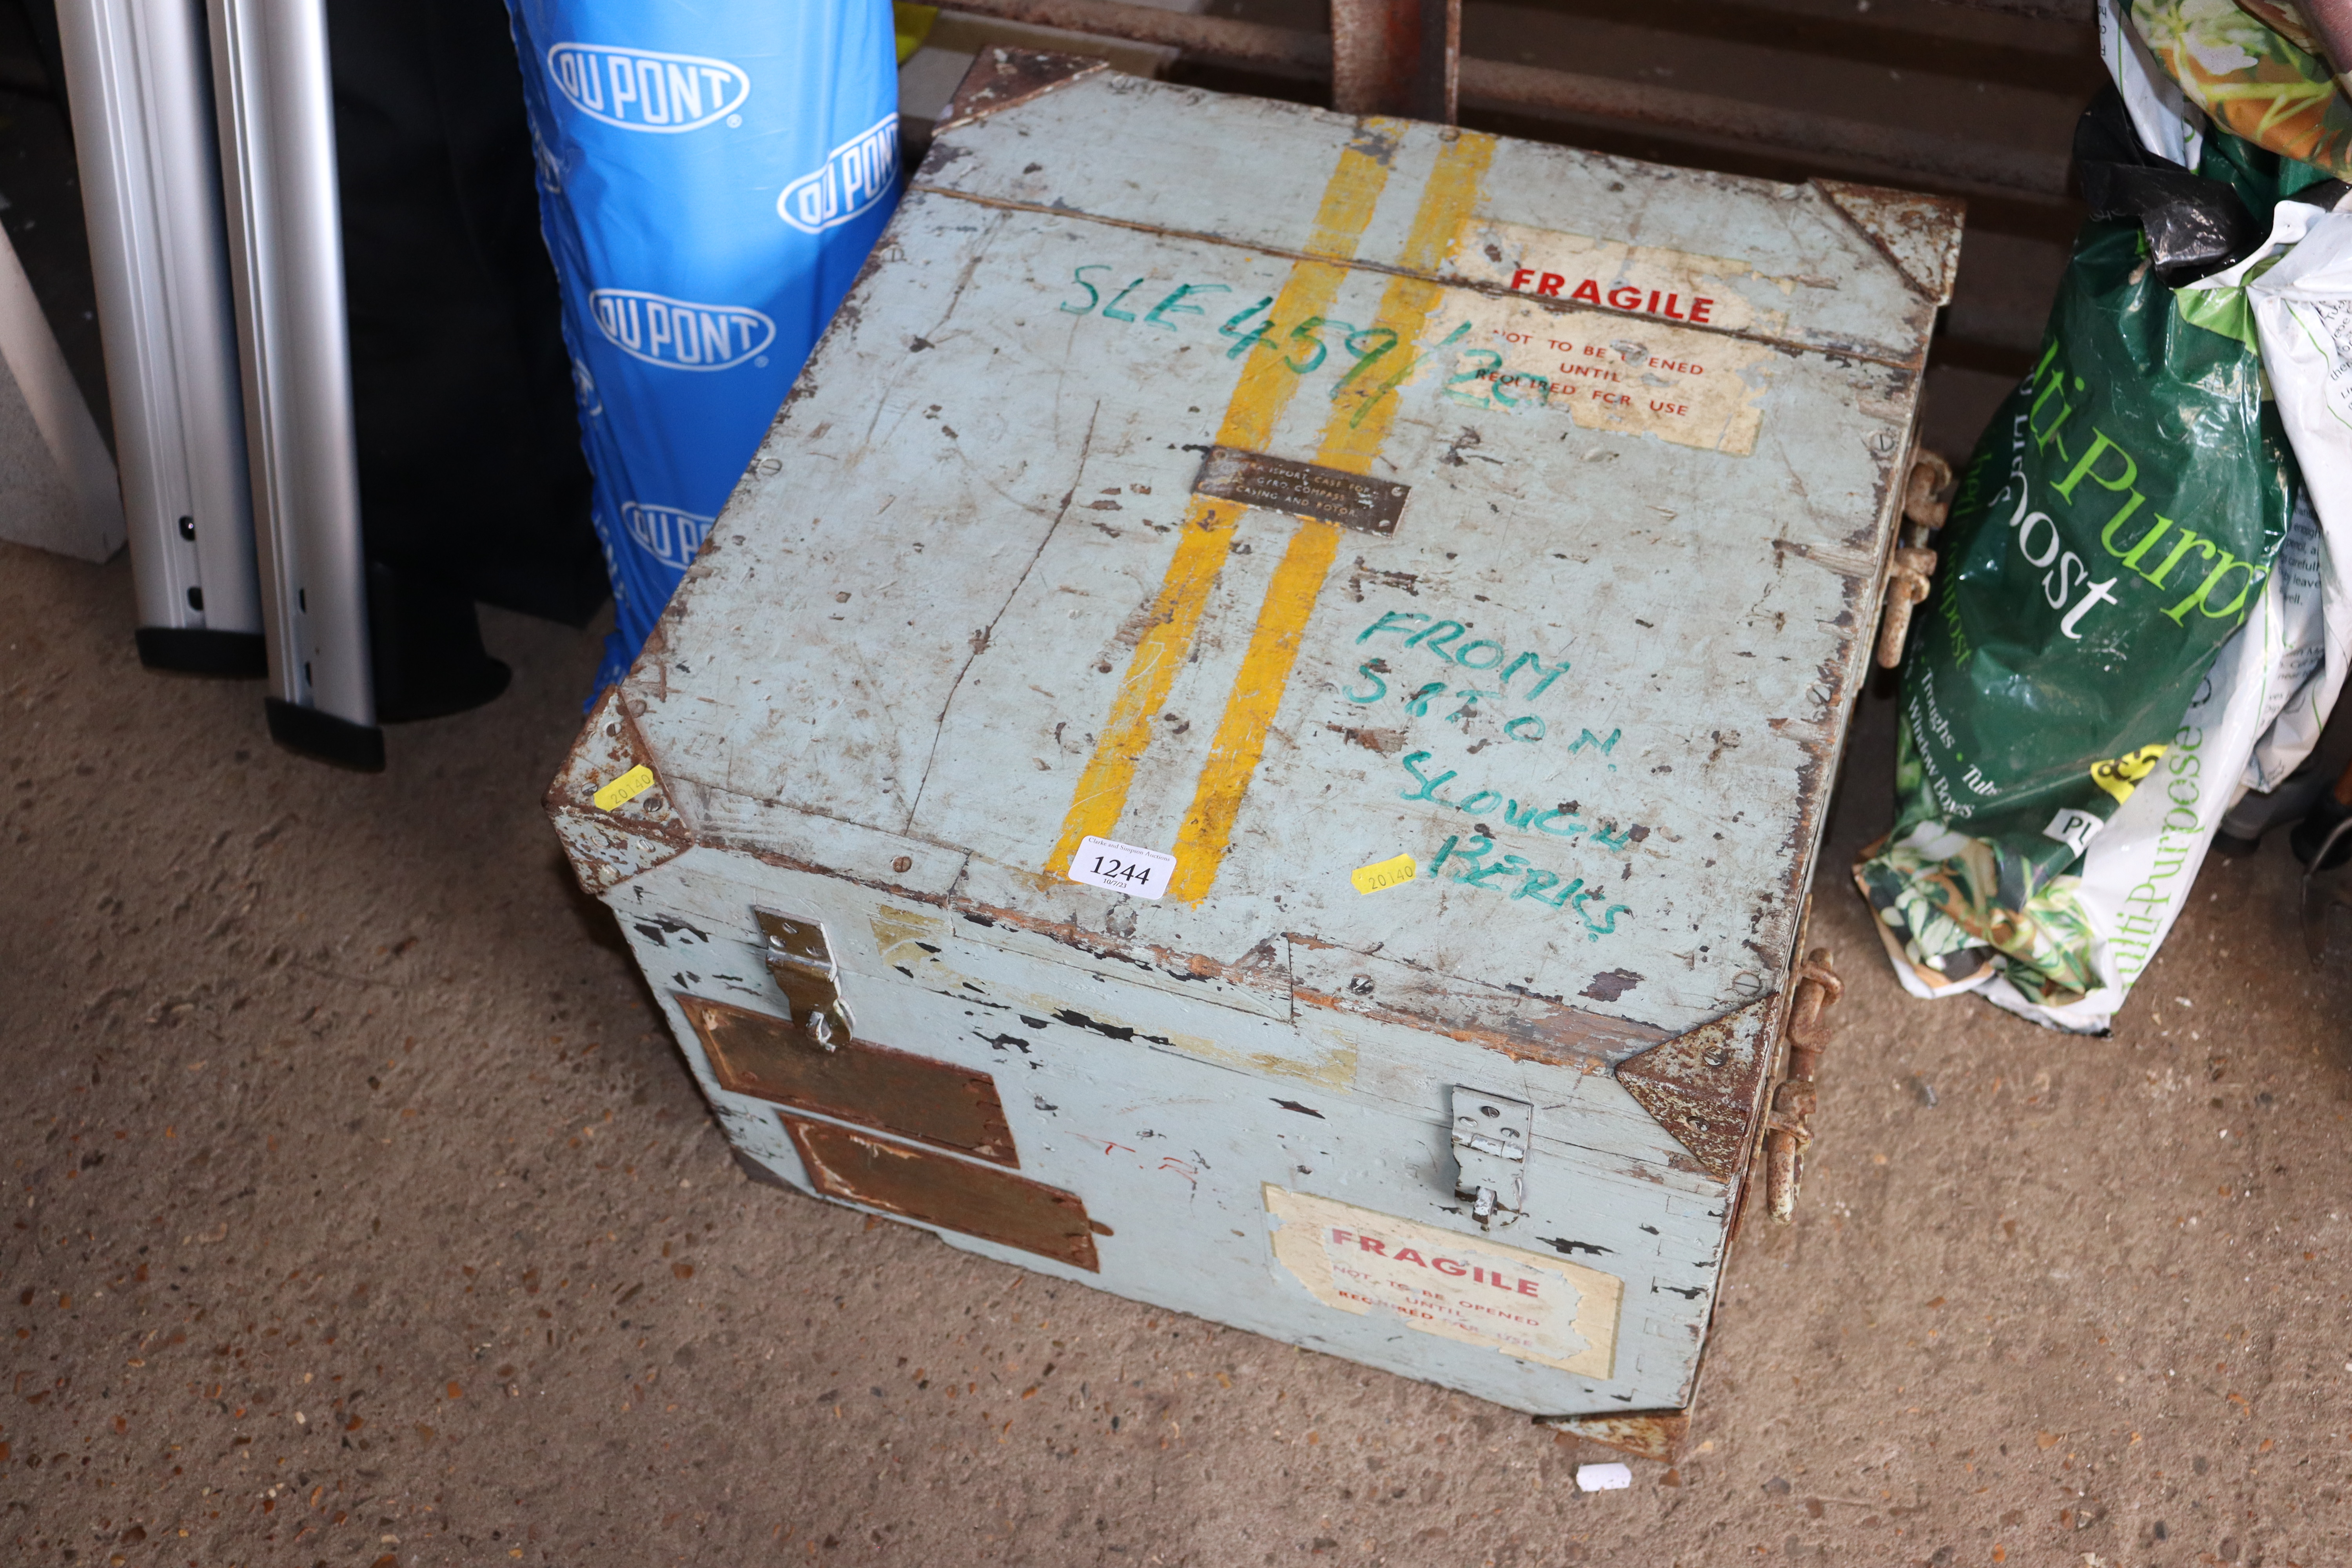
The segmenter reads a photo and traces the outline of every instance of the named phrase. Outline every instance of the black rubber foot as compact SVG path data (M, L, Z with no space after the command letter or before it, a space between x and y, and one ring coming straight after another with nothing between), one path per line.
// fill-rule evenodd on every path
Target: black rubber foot
M268 673L266 639L262 634L142 626L135 630L135 641L142 665L151 669L235 679L258 679Z
M313 709L300 707L275 697L265 699L268 730L274 741L289 749L312 758L362 772L383 772L386 763L381 729L358 724Z

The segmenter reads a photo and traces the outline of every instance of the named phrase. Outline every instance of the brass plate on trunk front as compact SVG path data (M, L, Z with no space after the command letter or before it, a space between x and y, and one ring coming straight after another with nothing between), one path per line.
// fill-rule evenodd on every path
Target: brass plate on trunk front
M1099 1271L1093 1236L1108 1232L1092 1224L1079 1197L1030 1180L870 1136L849 1128L786 1116L782 1119L817 1191L827 1195L1045 1257L1090 1271Z
M828 1052L809 1043L806 1034L787 1020L720 1002L681 994L677 999L701 1042L723 1089L848 1121L1017 1168L1017 1152L992 1077L951 1064L853 1039Z
M1410 490L1404 484L1234 447L1212 447L1193 484L1193 492L1384 536L1392 534Z

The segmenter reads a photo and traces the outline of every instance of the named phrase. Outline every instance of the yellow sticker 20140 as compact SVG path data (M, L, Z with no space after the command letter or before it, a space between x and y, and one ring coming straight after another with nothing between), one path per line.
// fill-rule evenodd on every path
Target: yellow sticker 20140
M1351 873L1351 881L1360 894L1370 894L1414 879L1417 875L1416 862L1410 854L1400 854L1391 858L1360 868Z
M655 773L648 766L638 764L598 789L592 797L594 805L601 810L612 811L632 800L654 785L656 781Z

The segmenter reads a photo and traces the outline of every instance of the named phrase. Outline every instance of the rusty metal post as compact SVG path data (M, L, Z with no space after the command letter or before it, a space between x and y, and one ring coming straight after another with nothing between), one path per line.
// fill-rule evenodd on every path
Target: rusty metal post
M1811 1138L1808 1121L1817 1103L1813 1072L1832 1033L1822 1014L1842 995L1842 983L1832 968L1827 948L1814 948L1799 968L1785 1029L1790 1050L1784 1080L1775 1089L1769 1115L1766 1142L1767 1209L1776 1223L1790 1223L1802 1174L1802 1155Z
M1460 44L1460 0L1331 0L1333 108L1341 113L1393 115L1453 125L1457 120Z
M1427 113L1405 102L1402 111L1438 122L1454 123L1458 82L1478 100L1737 141L1780 155L1864 160L1901 169L1913 178L1989 185L2037 200L2063 196L2068 190L2068 159L2026 149L1604 77L1459 55L1457 8L1443 0L1335 0L1334 26L1354 50L1375 49L1389 12L1419 13L1424 31L1438 30L1444 45L1427 58L1444 76L1428 96ZM1332 65L1336 39L1320 32L1162 9L1123 0L958 0L958 8L976 15L1166 46L1218 59L1317 73ZM1398 100L1379 97L1379 73L1343 68L1335 104L1349 112L1398 111ZM1355 96L1360 79L1371 81L1364 98Z

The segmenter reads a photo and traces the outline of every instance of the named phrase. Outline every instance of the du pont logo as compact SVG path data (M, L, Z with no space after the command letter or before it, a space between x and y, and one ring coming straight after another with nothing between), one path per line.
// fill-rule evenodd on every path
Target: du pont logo
M778 212L787 224L814 235L855 218L884 198L892 188L898 160L898 117L894 112L830 153L824 167L788 184L778 198Z
M664 565L681 572L690 564L715 521L712 518L688 513L674 508L628 501L622 505L623 522L631 538Z
M767 315L746 307L684 302L638 289L598 289L591 292L591 309L605 338L635 358L664 367L695 371L726 370L761 354L774 338L774 325Z
M739 67L717 58L564 42L548 50L548 67L560 91L578 108L598 121L634 131L673 133L694 130L725 118L741 106L751 90L748 75Z

